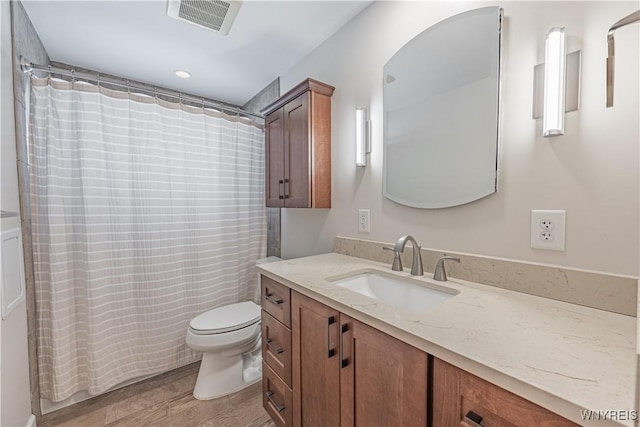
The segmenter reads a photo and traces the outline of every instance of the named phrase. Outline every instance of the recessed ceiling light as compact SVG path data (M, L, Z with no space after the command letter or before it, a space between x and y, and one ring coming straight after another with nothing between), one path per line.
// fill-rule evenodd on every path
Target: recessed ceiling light
M186 79L191 77L191 75L189 72L182 70L176 70L175 72L176 76L177 76L181 78Z

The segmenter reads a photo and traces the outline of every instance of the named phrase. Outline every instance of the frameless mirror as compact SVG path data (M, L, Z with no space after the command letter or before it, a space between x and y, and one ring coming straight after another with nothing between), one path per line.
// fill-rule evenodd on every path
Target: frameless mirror
M388 61L383 70L384 124L384 167L383 192L386 197L400 204L421 208L442 208L460 205L480 199L497 191L497 165L501 8L487 7L464 12L439 22L418 35L404 46Z

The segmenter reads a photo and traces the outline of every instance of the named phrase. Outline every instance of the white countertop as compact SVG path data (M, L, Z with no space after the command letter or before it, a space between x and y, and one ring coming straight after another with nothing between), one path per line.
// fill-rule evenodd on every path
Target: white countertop
M420 349L529 400L581 425L606 426L634 426L631 420L584 422L580 410L635 410L636 352L636 318L451 278L446 282L433 282L428 273L423 277L410 276L409 272L392 272L389 265L334 253L259 265L259 272L327 305ZM325 279L349 275L364 270L376 270L460 291L458 295L424 312L409 312L337 286Z

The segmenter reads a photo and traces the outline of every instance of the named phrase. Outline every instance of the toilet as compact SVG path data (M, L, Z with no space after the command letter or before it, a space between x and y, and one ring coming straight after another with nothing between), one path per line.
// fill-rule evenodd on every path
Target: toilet
M261 307L250 301L215 308L203 313L191 320L186 336L186 344L193 350L203 352L201 364L193 394L196 399L205 400L221 397L240 390L261 380Z

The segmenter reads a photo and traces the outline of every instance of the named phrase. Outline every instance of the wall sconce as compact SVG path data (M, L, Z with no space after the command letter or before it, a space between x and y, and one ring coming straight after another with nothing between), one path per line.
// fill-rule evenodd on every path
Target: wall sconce
M361 167L365 167L367 163L367 156L371 151L370 129L371 121L366 119L366 108L362 107L356 107L356 166Z
M534 94L533 119L543 118L543 137L564 135L564 116L566 112L579 110L581 51L566 54L566 35L564 27L553 27L547 35L545 46L545 62L536 66L534 70Z
M544 137L560 135L564 134L565 94L566 66L566 37L564 28L560 28L556 27L551 29L546 38L545 49L544 80L544 88L543 133Z

